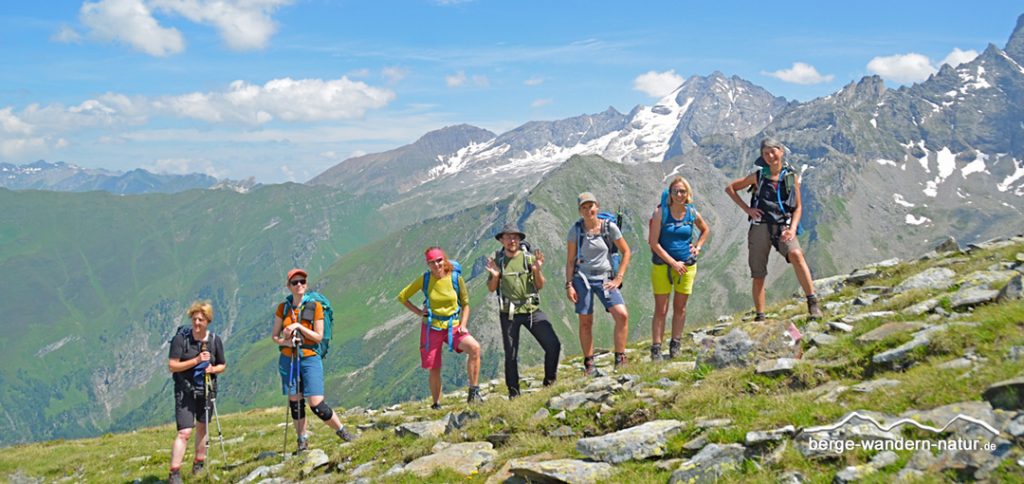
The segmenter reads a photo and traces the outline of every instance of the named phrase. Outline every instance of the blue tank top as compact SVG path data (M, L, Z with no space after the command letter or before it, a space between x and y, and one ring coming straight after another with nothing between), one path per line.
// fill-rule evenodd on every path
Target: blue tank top
M685 211L682 219L674 219L670 210L668 216L668 222L662 225L659 239L659 243L674 260L681 261L685 261L689 259L691 254L691 247L693 231L693 221L685 222L686 216ZM653 261L656 264L665 264L656 254ZM669 210L667 207L662 210Z

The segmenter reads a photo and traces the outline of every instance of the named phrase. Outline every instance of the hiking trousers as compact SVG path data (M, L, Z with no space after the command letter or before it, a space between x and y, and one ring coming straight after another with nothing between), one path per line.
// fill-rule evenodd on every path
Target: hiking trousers
M520 392L518 365L518 357L520 334L521 327L526 327L541 346L545 353L544 362L544 383L549 384L555 381L560 354L561 344L551 324L545 314L538 310L530 314L516 314L511 318L504 312L499 313L502 333L502 338L505 360L505 380L511 397L518 396Z

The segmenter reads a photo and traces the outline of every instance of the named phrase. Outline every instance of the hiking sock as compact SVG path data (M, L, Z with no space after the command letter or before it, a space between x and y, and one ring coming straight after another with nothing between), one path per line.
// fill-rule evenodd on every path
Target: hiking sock
M663 360L662 350L661 343L652 344L650 349L651 355L651 361L659 361Z

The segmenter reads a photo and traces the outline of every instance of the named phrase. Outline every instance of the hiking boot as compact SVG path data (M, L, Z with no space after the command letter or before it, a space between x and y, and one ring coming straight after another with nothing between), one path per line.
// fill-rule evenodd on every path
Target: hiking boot
M308 441L308 437L302 436L297 439L297 453L302 452L308 450L309 445Z
M809 316L810 319L816 320L821 319L823 315L821 309L819 308L818 301L815 295L812 294L806 297Z
M681 350L681 341L674 338L670 340L669 351L669 359L674 359L678 357Z
M614 369L619 369L627 364L627 359L625 353L614 353Z
M520 390L517 388L509 388L508 396L509 400L512 400L519 397L520 395Z
M467 403L482 402L483 400L479 390L479 386L470 386L468 390Z
M661 348L661 344L652 344L650 349L651 355L651 361L662 361L663 357Z
M434 402L434 403L430 405L430 409L433 410L440 410L441 408L441 406L439 402Z
M347 442L351 442L356 439L356 436L348 432L344 426L335 432L338 437Z
M193 462L192 471L191 471L193 475L197 474L203 471L205 461L197 460Z
M555 383L556 379L554 378L550 379L544 379L542 383L543 386L546 387L550 386Z
M588 377L594 375L595 371L595 365L593 356L584 357L583 363L584 365L584 375Z
M180 474L180 470L175 470L170 472L167 480L168 484L183 484L182 478Z
M757 312L753 321L756 322L763 322L767 321L766 314L762 312Z

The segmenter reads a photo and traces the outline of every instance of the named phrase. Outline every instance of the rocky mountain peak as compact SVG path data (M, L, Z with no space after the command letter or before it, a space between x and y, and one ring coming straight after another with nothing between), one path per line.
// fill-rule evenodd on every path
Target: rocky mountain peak
M493 139L496 135L488 130L466 124L452 125L426 133L413 144L431 153L448 154L453 153L471 143L478 143Z
M1011 57L1019 63L1024 65L1024 15L1022 15L1018 18L1016 26L1008 41L1004 50Z

